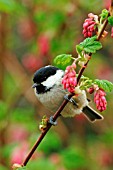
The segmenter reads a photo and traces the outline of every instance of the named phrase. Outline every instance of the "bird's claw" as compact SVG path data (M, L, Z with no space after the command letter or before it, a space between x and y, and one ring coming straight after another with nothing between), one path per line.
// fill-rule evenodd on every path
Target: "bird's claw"
M58 125L57 124L57 121L55 121L53 120L53 116L50 116L48 123L49 123L54 126Z
M72 98L69 99L69 97L67 93L64 97L64 99L69 101L69 102L73 103L73 105L77 106L78 108L78 106L74 99Z

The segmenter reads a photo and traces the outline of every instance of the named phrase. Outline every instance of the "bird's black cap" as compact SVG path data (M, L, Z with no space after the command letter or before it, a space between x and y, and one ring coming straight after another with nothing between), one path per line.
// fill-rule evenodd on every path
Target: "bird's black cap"
M33 78L34 83L40 83L44 81L49 77L57 73L55 72L60 69L56 68L58 67L50 66L51 65L44 67L43 67L38 70L34 73L34 77Z

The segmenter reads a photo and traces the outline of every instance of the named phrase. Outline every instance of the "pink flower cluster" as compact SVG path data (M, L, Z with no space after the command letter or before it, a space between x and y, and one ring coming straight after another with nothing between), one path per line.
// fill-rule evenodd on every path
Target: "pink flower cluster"
M100 89L99 89L95 92L94 97L94 101L96 104L97 109L102 112L102 111L106 110L107 102L105 96L106 94L104 90Z
M74 93L75 89L75 88L77 85L77 81L75 69L76 68L76 64L72 64L71 66L67 66L66 71L65 69L65 74L62 80L62 82L64 89L68 89L69 92Z
M83 32L82 32L85 38L87 37L91 37L93 33L95 30L95 26L96 22L92 19L94 18L89 18L85 20L83 26Z

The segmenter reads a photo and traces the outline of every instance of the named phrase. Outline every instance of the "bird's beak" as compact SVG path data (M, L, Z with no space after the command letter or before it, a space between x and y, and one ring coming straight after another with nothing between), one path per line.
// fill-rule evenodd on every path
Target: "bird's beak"
M32 89L33 88L37 87L37 83L35 83L32 85Z

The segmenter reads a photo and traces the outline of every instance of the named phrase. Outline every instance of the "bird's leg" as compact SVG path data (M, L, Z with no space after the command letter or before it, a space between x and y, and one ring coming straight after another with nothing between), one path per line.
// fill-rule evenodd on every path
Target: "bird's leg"
M67 93L64 97L65 100L67 100L77 107L78 107L78 105L73 98L70 98L70 100Z
M57 121L55 121L53 120L53 116L50 116L48 123L49 123L54 126L58 125L57 124Z

